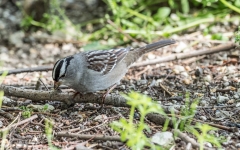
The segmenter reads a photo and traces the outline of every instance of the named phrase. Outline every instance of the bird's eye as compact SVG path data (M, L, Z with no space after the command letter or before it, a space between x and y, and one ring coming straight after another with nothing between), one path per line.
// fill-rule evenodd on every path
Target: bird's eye
M61 78L64 77L65 77L65 75L64 73L61 77Z

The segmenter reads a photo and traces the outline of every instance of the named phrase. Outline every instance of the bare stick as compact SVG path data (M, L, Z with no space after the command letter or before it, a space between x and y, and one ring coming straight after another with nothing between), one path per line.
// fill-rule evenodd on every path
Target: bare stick
M192 121L197 122L199 122L205 124L207 124L213 127L217 127L216 128L224 130L235 133L236 132L238 132L238 129L235 127L231 127L223 126L219 124L205 122L200 120L195 119Z
M43 101L47 100L54 101L58 101L63 102L68 104L81 103L100 103L102 98L102 94L90 94L92 93L86 94L80 94L74 97L73 98L74 94L72 93L67 93L65 92L59 93L55 91L50 91L32 90L19 88L1 85L0 86L0 90L4 91L4 95L7 96L12 96L30 99L33 101ZM126 99L121 96L117 94L112 94L114 93L107 95L105 100L105 104L110 105L112 105L116 107L129 107L126 103Z
M53 67L51 66L41 66L39 67L29 68L19 69L15 69L6 71L9 73L6 75L15 74L29 72L34 72L39 71L37 72L47 71L51 71ZM2 75L4 71L0 71L0 75Z
M64 132L60 132L55 134L57 135L55 136L64 137L77 137L83 140L87 140L90 139L95 140L110 141L121 141L120 137L118 136L113 136L97 135L92 135L80 134L70 133Z
M11 120L15 119L14 118L14 116L9 113L5 112L4 110L0 109L0 115L5 117Z
M47 149L50 147L46 144L36 145L25 144L21 143L18 143L14 144L11 146L17 149Z
M210 49L204 50L193 51L189 53L189 52L184 53L180 54L175 54L168 56L167 56L160 58L148 61L145 61L133 64L132 67L135 66L142 66L155 64L165 62L181 59L183 59L193 57L204 55L215 53L222 51L230 50L231 49L236 47L237 46L233 43L225 43L227 44L222 44Z
M30 122L35 119L39 117L36 115L34 115L30 117L17 123L11 125L7 127L0 130L0 133L13 127L16 127L25 123Z
M102 94L82 94L78 95L73 98L74 94L73 93L69 93L63 92L65 93L59 93L51 91L50 91L31 90L19 88L1 85L0 86L0 90L4 91L5 96L12 96L30 99L33 101L46 101L44 100L57 101L64 102L68 104L79 103L96 103L101 104ZM108 105L112 105L115 107L128 107L130 106L126 104L126 99L120 95L112 93L108 95L107 95L105 100L105 104ZM166 117L161 115L155 114L149 114L148 117L149 119L157 124L162 125L166 122Z

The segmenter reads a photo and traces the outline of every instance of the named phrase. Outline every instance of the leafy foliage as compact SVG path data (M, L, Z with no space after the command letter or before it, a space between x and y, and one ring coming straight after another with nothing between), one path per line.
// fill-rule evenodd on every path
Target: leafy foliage
M52 120L46 119L45 120L45 132L48 144L50 149L53 150L59 150L57 147L53 146L52 142L53 134L53 128L54 122Z
M27 118L31 117L33 110L32 109L25 106L22 106L19 108L23 110L22 115L23 118Z
M0 150L4 150L5 143L7 143L6 137L7 139L8 130L6 130L1 133L0 134L1 140L2 138L1 143ZM3 73L0 77L0 85L1 85L3 81L7 74L7 71L3 72ZM0 91L0 110L2 106L2 104L4 93L3 91Z
M61 8L60 1L56 0L51 0L50 2L49 0L50 6L49 12L45 12L41 21L37 21L33 19L33 16L30 16L26 15L21 22L21 27L26 30L27 30L32 26L40 27L50 32L61 31L74 37L78 38L81 34L80 28L76 25L73 24L65 14L65 13L64 9Z
M150 141L146 136L143 131L149 131L149 127L144 123L144 119L147 114L152 113L159 113L163 115L166 115L162 109L161 107L151 100L151 98L141 94L134 92L132 92L128 95L124 95L124 96L128 101L127 103L131 106L131 110L130 112L129 119L127 120L123 118L121 118L118 122L114 122L110 125L114 130L120 133L122 142L123 141L127 141L127 145L132 149L142 149L146 146L150 147L153 149L155 149L159 147L155 145L150 142ZM136 126L134 123L134 115L135 109L138 109L141 116L140 115L140 120L138 124Z
M134 92L132 92L127 95L123 95L127 100L127 102L131 107L129 119L122 118L118 121L113 122L111 125L112 128L120 134L122 141L126 141L127 146L128 146L132 149L144 149L145 147L149 147L152 149L161 149L163 148L153 144L149 138L144 134L145 131L150 133L150 129L147 124L144 123L144 119L148 113L157 113L162 115L167 118L164 126L162 131L165 131L168 125L169 121L167 114L163 110L160 105L153 101L152 101L150 97ZM195 125L191 124L197 108L198 100L190 101L190 96L187 92L185 96L186 102L185 107L181 111L178 117L172 112L171 117L172 122L175 129L179 128L183 131L187 131L193 134L198 140L202 149L206 141L212 143L218 147L222 147L221 146L220 142L224 140L217 138L213 135L209 134L209 131L216 129L208 125L199 123ZM140 118L138 123L134 123L134 113L137 109L140 114Z
M3 73L0 77L0 85L1 85L3 81L7 74L7 71L3 72ZM3 91L0 91L0 110L2 106L2 104L4 93Z
M235 43L236 41L239 45L240 43L240 27L238 27L238 30L235 34Z
M202 124L198 123L194 126L187 126L187 131L191 132L195 137L196 135L196 139L197 138L200 145L200 150L203 150L204 144L207 142L213 143L215 145L219 148L221 147L221 144L220 143L224 141L222 137L218 138L208 132L210 131L217 130L217 129L213 127L206 124ZM201 132L197 131L200 130Z
M214 23L218 22L235 21L234 13L240 13L240 0L188 0L179 0L181 1L167 0L156 1L148 0L118 0L114 1L110 0L102 0L107 4L109 11L104 18L97 19L79 24L74 24L69 20L64 11L60 6L60 1L54 0L50 2L50 12L45 14L43 19L48 21L45 23L37 22L32 19L31 16L26 17L22 22L22 27L27 28L31 25L39 26L51 32L58 30L61 30L69 35L75 36L83 40L92 41L107 40L111 39L117 43L125 43L130 41L133 39L148 40L149 43L154 38L161 36L168 36L175 33L184 31L202 24L206 24L204 31L207 34L212 34L209 29ZM103 28L99 28L92 32L84 31L84 37L79 27L83 28L94 24L101 24ZM213 35L213 39L227 40L219 34ZM231 19L227 19L225 18L231 14Z

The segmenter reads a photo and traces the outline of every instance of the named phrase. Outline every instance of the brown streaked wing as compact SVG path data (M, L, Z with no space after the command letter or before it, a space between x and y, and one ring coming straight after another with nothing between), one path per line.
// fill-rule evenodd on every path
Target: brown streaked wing
M108 50L103 50L91 51L86 54L88 63L89 63L88 68L101 73L104 75L110 72L116 65L118 63L124 58L130 49L131 48L122 48L118 49L113 49L106 51Z

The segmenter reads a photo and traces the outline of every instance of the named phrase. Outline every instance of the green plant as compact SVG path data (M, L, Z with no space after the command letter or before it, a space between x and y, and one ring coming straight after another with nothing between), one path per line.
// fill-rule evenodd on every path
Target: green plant
M239 44L240 44L240 27L239 25L238 30L235 34L235 42Z
M224 141L222 138L218 138L208 132L210 131L217 130L217 129L213 127L206 124L202 124L198 123L194 126L187 126L187 131L191 132L197 139L197 140L200 145L200 150L203 150L204 144L207 142L209 142L215 145L219 148L221 147L221 144L220 143ZM200 132L198 131L199 129L200 131Z
M166 116L166 115L160 106L153 102L150 97L134 92L132 92L127 95L123 95L127 100L127 105L128 103L131 107L129 118L128 120L121 118L117 123L116 121L111 124L111 127L116 131L120 133L122 141L126 141L127 146L128 146L132 149L142 149L146 146L152 149L160 148L159 147L151 143L149 139L146 136L143 131L149 131L149 127L144 122L145 116L150 113L159 113ZM138 109L141 116L138 124L134 124L134 113L136 109Z
M1 144L0 150L4 150L5 145L8 132L8 130L5 130L1 133L0 134L2 139ZM0 85L1 85L8 72L6 71L4 71L2 75L0 77ZM0 110L2 106L2 104L4 93L3 91L0 91Z
M144 119L148 113L157 113L163 115L167 118L164 126L162 131L166 131L169 121L169 120L166 114L160 106L155 102L151 100L148 96L140 94L135 92L132 92L127 95L123 95L127 100L127 104L131 106L129 120L122 118L118 121L113 122L111 125L112 128L120 134L122 141L126 141L127 146L128 146L132 149L144 149L144 147L149 147L152 149L162 149L160 147L151 143L149 138L144 134L144 131L148 132L150 131L148 125L144 123ZM192 121L194 116L197 111L198 99L190 101L190 94L187 92L185 96L186 105L182 108L180 113L181 115L177 117L172 111L171 117L172 115L171 120L174 127L176 129L180 128L183 131L187 131L193 134L198 140L202 148L205 142L209 142L212 143L218 147L221 147L220 142L223 140L220 140L214 136L209 134L209 130L216 130L216 129L205 124L198 123L197 125L192 125ZM134 113L137 108L140 114L140 118L138 123L134 123Z
M47 22L37 22L30 17L32 16L25 17L22 22L22 27L27 29L31 25L39 26L51 32L60 30L66 34L74 37L81 38L82 41L97 41L102 40L106 41L110 40L115 42L107 42L106 45L113 47L121 44L125 44L134 40L132 39L146 40L150 42L155 38L159 38L159 36L168 36L180 32L184 32L191 28L204 24L207 25L203 32L206 34L213 34L212 39L223 40L227 40L220 34L210 33L212 31L208 29L216 23L236 20L239 17L234 13L240 13L240 0L191 0L182 0L178 1L170 0L153 1L149 0L118 0L114 1L110 0L104 0L108 8L108 11L103 18L96 19L78 24L73 24L65 14L64 9L60 7L60 1L52 0L50 3L50 12L44 14L44 20ZM94 26L96 23L98 27L89 32L85 29L84 34L79 30L85 28L90 25ZM98 45L95 49L105 48L105 46ZM232 16L228 19L225 17L230 15ZM91 45L96 45L96 43L90 44Z
M192 120L194 117L197 111L197 106L199 102L199 98L194 100L191 103L190 98L190 94L188 91L185 95L185 103L184 108L183 106L180 112L181 117L179 127L177 128L181 128L179 129L184 130L186 126L187 126L191 125L192 121ZM177 125L176 123L175 125Z
M179 129L178 128L183 131L187 131L193 134L197 139L200 145L200 149L202 150L204 146L205 142L209 142L215 145L219 148L221 147L220 141L223 141L213 135L209 134L209 131L212 131L217 130L217 129L206 124L197 123L196 125L192 125L192 122L195 115L197 111L197 107L199 102L200 97L192 101L190 101L190 94L188 91L185 95L185 104L182 108L180 112L180 119L177 119L177 116L176 118L173 112L172 113L172 118L174 126L175 129Z
M183 31L201 24L211 24L215 22L219 22L219 20L234 11L238 12L233 5L237 5L237 3L232 4L233 0L226 2L223 0L220 2L217 0L195 0L191 1L187 0L176 1L172 0L153 1L137 0L138 1L118 0L114 1L110 0L104 0L110 9L113 15L106 15L106 20L112 20L115 24L116 27L110 24L105 23L106 25L104 29L106 28L112 32L117 33L113 35L118 37L114 39L126 39L124 34L128 34L135 38L144 38L150 41L157 36L167 36L174 33ZM116 29L121 28L121 33ZM106 36L105 32L103 32Z
M6 71L4 71L2 75L0 77L0 85L1 85L8 72ZM2 104L4 93L3 91L0 91L0 110L2 106Z
M2 138L0 150L4 150L5 149L5 145L8 132L8 130L4 130L1 134L2 135L1 138Z
M7 139L6 141L9 130L13 123L15 123L19 117L20 116L17 117L9 124L7 128L6 128L0 132L0 137L2 138L1 143L1 145L0 150L4 150L5 149L5 145L7 141Z
M54 122L52 120L46 119L45 120L45 133L46 135L49 148L49 149L54 150L59 150L57 147L53 146L52 142L53 134L52 136Z
M19 108L23 110L22 115L23 118L27 118L31 117L33 111L32 110L32 109L25 106L22 106Z
M45 12L41 21L37 21L33 19L33 16L26 15L22 20L21 23L21 27L26 30L28 30L31 26L35 26L40 27L50 32L61 31L70 36L77 38L81 37L82 33L81 35L80 27L76 25L73 24L65 14L64 8L63 10L60 5L60 1L56 0L52 0L48 2L50 7L49 10L49 12Z

